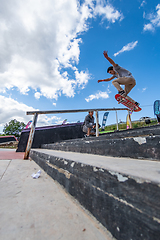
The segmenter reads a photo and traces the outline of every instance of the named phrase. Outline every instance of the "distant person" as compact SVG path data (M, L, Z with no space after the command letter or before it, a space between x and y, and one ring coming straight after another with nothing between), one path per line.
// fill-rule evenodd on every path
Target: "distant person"
M94 120L93 111L89 111L88 115L85 117L83 128L83 132L87 133L86 134L86 137L89 137L91 135L95 135L96 126L94 122Z
M104 81L111 81L112 79L116 78L118 79L113 80L112 83L116 88L118 90L118 94L119 94L125 97L129 100L134 103L138 106L139 106L139 103L134 101L134 100L127 96L128 94L136 84L136 82L134 78L131 73L127 70L121 67L117 64L108 56L108 52L106 51L103 52L105 58L113 65L111 66L107 69L107 73L108 73L114 76L111 77L106 79L100 80L98 80L98 83ZM124 85L124 91L120 85Z

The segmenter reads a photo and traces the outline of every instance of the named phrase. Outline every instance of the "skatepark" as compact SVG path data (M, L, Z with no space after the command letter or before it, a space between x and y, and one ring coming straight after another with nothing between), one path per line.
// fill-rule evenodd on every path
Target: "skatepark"
M160 240L160 83L158 74L160 50L159 44L160 34L160 2L141 0L136 1L72 0L45 0L27 1L17 0L15 1L1 1L0 22L1 39L0 44L1 53L0 76L0 197L0 240L133 240Z
M2 219L1 226L1 232L3 239L17 239L21 239L25 235L27 239L54 239L73 239L149 239L158 239L160 232L160 210L159 202L160 194L159 190L160 182L160 150L159 146L160 138L160 125L146 127L135 129L131 129L109 133L96 137L80 138L64 140L52 143L42 144L40 148L31 148L28 160L23 160L24 152L16 152L13 150L1 150L1 182L2 196L5 201L1 210ZM30 176L39 170L43 171L38 179L34 179Z

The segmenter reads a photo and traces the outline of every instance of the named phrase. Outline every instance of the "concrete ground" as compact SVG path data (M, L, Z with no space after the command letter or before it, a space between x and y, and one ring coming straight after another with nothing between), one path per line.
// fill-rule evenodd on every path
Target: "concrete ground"
M40 178L34 179L31 177L32 173L36 173L40 168L34 161L26 160L22 160L22 157L13 150L0 149L0 157L3 154L4 159L0 158L0 216L0 239L7 240L54 240L91 240L109 240L113 239L108 231L101 225L69 195L67 194L59 184L52 179L41 169L42 172Z

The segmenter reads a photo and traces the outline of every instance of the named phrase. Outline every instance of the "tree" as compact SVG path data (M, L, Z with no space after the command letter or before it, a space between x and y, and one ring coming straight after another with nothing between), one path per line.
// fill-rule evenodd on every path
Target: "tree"
M8 124L6 123L4 127L3 132L7 135L13 135L17 137L19 137L21 132L24 128L26 125L22 122L20 122L15 119L13 120L11 120Z

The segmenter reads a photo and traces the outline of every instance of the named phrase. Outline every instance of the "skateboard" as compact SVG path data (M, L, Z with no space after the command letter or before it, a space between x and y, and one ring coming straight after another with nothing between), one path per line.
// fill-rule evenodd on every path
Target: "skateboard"
M121 94L117 94L116 93L115 98L118 102L118 103L122 103L124 106L128 107L131 111L138 112L142 110L141 108L132 102L127 99L127 98L120 95Z

